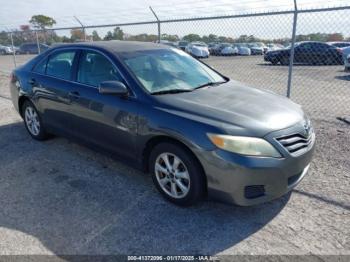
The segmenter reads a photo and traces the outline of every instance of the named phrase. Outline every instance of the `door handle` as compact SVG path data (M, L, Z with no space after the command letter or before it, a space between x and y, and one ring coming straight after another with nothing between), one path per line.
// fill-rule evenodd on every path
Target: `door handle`
M69 92L68 95L71 99L79 99L80 97L80 96L79 92L75 91L71 91L73 92Z

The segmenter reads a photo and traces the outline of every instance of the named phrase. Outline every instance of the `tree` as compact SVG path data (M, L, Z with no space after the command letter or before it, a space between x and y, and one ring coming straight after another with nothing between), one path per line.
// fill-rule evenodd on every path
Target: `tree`
M197 34L188 34L187 36L186 34L183 38L183 40L191 42L196 41L200 41L202 40L200 36Z
M163 40L172 41L170 42L175 42L179 40L179 39L178 35L170 35L165 33L161 35L161 39Z
M332 33L334 34L330 34L328 37L327 41L331 42L340 41L344 41L344 37L343 34L339 33Z
M119 28L121 27L117 27L113 30L113 34L112 38L113 37L112 39L117 40L123 40L124 36L123 30L121 29Z
M29 22L29 23L33 25L33 27L39 29L44 30L49 27L49 28L53 26L56 22L53 18L43 15L36 15L32 16Z
M97 31L95 29L92 33L92 37L93 41L100 41L101 39L101 37L99 36Z
M74 42L78 40L84 40L84 31L81 29L73 29L70 31L71 35L71 41Z
M113 39L113 35L111 31L108 31L104 38L103 39L103 40L108 41Z

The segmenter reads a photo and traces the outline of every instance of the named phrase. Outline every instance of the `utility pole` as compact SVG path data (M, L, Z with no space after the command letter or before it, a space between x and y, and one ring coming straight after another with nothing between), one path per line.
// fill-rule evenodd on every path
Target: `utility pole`
M149 7L151 11L155 17L157 21L158 29L158 41L160 44L161 38L161 31L160 24L161 22L155 12L150 5Z
M84 41L86 41L87 40L86 35L85 27L79 19L75 16L74 17L76 20L81 26L83 31L84 37Z
M292 79L293 68L294 60L294 51L296 38L297 20L298 13L297 0L294 0L294 16L293 23L292 40L290 53L289 64L288 80L287 91L287 96L289 99L291 95Z
M13 34L14 33L10 32L10 36L12 49L13 55L13 60L15 68L17 67L16 54L15 55L16 51L14 47Z

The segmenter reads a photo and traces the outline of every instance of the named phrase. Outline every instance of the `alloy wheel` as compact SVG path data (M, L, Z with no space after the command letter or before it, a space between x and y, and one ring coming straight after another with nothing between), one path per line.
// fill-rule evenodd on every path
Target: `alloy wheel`
M25 122L28 129L30 133L34 136L38 136L40 132L40 124L38 115L34 108L30 106L27 106L25 110Z
M165 193L174 198L184 198L188 193L190 189L190 178L189 173L187 168L181 159L177 156L171 153L161 153L157 158L155 162L155 166L154 168L156 177L160 187Z

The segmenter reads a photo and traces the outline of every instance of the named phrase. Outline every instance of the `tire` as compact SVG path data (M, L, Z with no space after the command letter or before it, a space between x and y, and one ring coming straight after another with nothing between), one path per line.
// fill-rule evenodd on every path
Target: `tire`
M280 58L280 61L281 65L289 65L289 58L290 57L284 56Z
M166 142L167 143L162 143L155 146L150 155L149 162L149 168L152 174L152 178L155 185L164 198L173 203L180 206L189 206L194 204L201 200L204 195L205 189L205 178L201 167L197 159L186 149L181 146L175 144ZM168 159L169 166L167 168L166 161ZM176 162L178 163L177 167L173 166Z
M6 55L6 53L3 49L1 52L1 55Z
M24 122L26 129L30 135L33 139L41 141L46 140L49 136L45 131L43 123L41 118L37 110L34 105L30 101L26 100L23 104L21 110L24 121Z

